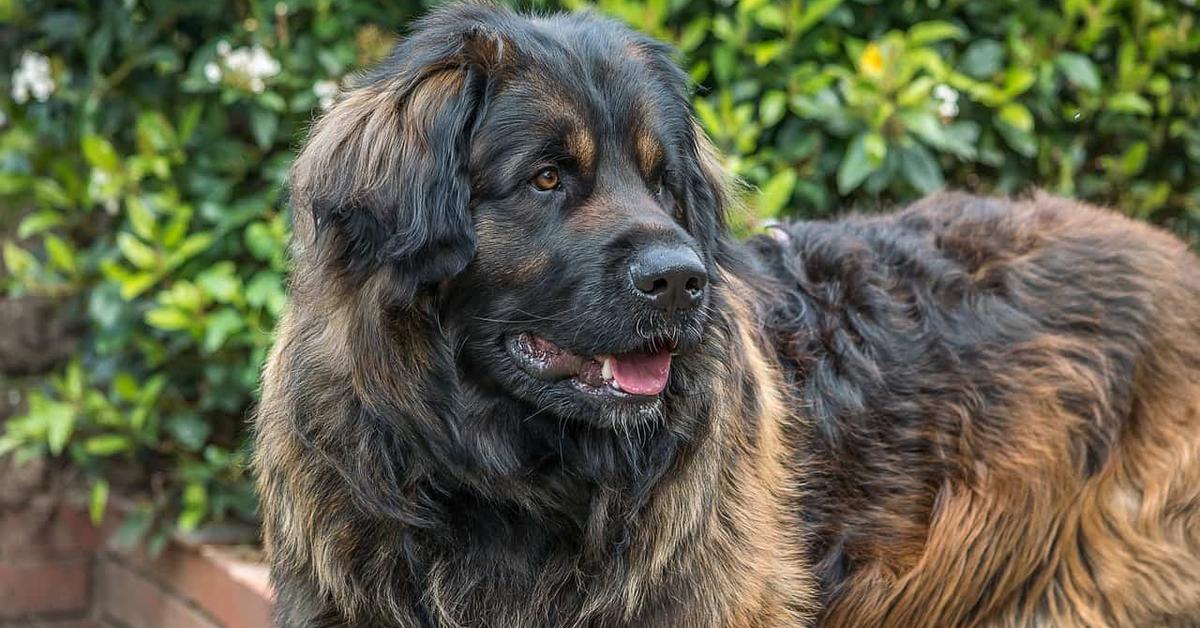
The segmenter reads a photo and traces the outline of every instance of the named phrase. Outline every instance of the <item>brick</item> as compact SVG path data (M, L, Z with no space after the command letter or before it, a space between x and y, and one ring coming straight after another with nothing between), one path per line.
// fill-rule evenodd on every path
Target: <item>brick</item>
M122 556L144 571L153 574L156 579L204 610L225 628L260 628L271 626L273 603L265 564L238 558L234 552L211 546L190 547L173 541L159 557L153 559L141 554Z
M200 610L166 589L110 556L98 557L97 582L97 607L102 617L131 628L222 628Z
M95 527L82 509L66 503L42 504L35 501L26 509L0 511L0 557L37 557L46 558L63 557L93 552L99 547L106 533L106 529L112 525L114 517L107 517L105 529Z
M40 620L24 620L12 622L0 622L0 628L110 628L112 624L105 624L93 619L55 620L44 619Z
M0 619L52 613L64 614L84 612L89 606L89 587L90 561L87 555L47 560L31 559L0 559Z

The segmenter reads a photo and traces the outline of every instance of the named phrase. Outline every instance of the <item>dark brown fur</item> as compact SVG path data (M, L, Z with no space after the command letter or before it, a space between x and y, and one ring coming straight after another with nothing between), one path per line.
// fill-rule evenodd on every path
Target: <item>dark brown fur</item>
M1043 195L1012 202L949 194L932 197L896 215L791 227L792 243L768 254L810 299L804 323L780 322L778 344L818 427L798 468L809 477L808 525L815 538L812 554L825 586L824 625L839 626L1189 626L1200 621L1200 266L1179 240L1114 213Z
M893 215L791 225L740 244L719 232L724 178L703 136L664 143L652 128L674 113L689 119L684 99L582 104L554 87L537 55L564 54L510 12L466 5L445 10L421 26L405 56L344 99L316 125L292 173L296 229L292 298L264 376L256 459L267 542L284 626L729 626L1187 626L1200 624L1200 265L1178 240L1113 213L1046 196L1008 202L951 194L935 196ZM676 361L660 412L644 421L619 413L592 420L571 407L532 408L477 363L479 325L462 316L528 293L527 307L557 298L557 278L588 260L561 261L632 221L654 234L682 226L709 260L711 287L704 317L680 328L681 339L699 332ZM487 212L478 203L495 160L485 158L488 118L474 119L475 104L506 90L542 90L546 113L578 119L564 141L594 188L564 218L557 248L527 243L551 213ZM555 28L603 32L650 84L664 69L655 43L593 18L562 18ZM627 174L611 174L614 139L596 131L586 112L605 106L628 113ZM675 159L674 209L660 215L636 188L663 159ZM445 44L427 70L412 73L421 51ZM483 127L471 146L441 140ZM510 64L515 55L540 70L525 74ZM566 37L585 59L593 42ZM596 325L618 325L620 311Z

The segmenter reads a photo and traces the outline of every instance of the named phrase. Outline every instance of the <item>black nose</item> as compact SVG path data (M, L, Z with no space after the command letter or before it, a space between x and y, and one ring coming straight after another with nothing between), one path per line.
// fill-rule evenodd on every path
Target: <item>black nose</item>
M701 300L707 283L705 266L697 254L689 247L677 245L673 246L654 246L637 253L630 262L630 273L634 287L645 298L658 307L669 312L694 308Z

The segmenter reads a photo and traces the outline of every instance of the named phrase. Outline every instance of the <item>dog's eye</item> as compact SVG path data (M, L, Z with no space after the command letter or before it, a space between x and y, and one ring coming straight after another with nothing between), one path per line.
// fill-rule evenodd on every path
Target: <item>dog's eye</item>
M556 168L549 167L543 169L535 175L531 181L532 185L537 189L543 191L551 191L559 188L561 184L559 173Z

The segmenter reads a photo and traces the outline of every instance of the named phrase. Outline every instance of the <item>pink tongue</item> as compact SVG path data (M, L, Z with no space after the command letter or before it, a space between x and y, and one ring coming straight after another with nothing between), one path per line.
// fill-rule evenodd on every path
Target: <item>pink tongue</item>
M652 354L638 353L623 354L613 357L612 374L614 379L625 392L638 395L657 395L665 389L669 376L671 358L669 350Z

